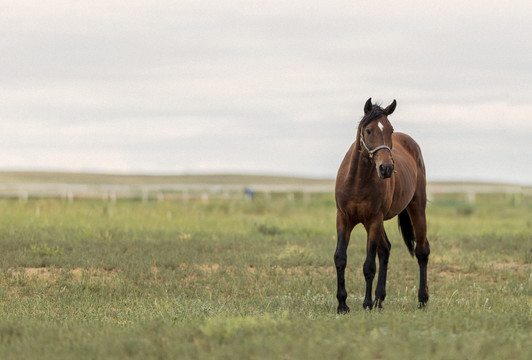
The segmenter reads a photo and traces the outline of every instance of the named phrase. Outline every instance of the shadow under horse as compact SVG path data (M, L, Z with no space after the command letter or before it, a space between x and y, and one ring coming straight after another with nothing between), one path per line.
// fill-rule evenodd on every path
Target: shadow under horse
M391 245L386 234L383 222L397 216L400 230L410 254L417 257L420 273L420 280L418 296L419 307L423 308L429 299L427 281L427 265L430 252L429 243L426 238L426 176L424 163L419 145L409 136L403 133L395 132L387 117L394 112L397 104L395 100L384 109L372 103L370 97L364 107L364 115L358 126L355 141L348 151L339 169L336 180L335 195L337 210L337 245L334 257L337 274L337 285L338 313L345 313L350 310L346 303L345 272L347 261L347 250L352 229L361 222L367 231L367 256L363 266L363 271L366 283L365 298L363 304L364 309L381 308L386 296L386 283L387 269ZM379 260L379 269L374 301L372 297L372 286L376 271L376 254Z

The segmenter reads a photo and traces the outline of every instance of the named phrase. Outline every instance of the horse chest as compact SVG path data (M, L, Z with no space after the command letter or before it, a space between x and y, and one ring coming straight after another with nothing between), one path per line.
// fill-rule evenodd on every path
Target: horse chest
M355 192L349 196L342 197L346 200L338 201L338 209L350 218L353 223L364 223L366 219L374 217L379 214L386 214L391 205L392 200L391 196L387 196L383 193Z

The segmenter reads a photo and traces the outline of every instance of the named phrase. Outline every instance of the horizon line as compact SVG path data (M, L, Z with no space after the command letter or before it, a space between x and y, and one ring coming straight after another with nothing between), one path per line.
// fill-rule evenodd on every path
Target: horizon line
M142 171L115 172L102 170L75 170L53 169L38 169L34 170L22 169L0 169L0 174L33 175L33 176L44 175L72 175L130 177L230 177L243 177L247 176L252 177L277 178L323 181L334 181L336 177L321 176L317 175L299 174L275 173L266 171L262 172L232 171L206 171L188 172L190 171L174 172ZM464 183L494 185L509 185L531 187L532 183L526 183L512 182L503 180L489 179L455 178L443 178L427 179L427 184L450 183Z

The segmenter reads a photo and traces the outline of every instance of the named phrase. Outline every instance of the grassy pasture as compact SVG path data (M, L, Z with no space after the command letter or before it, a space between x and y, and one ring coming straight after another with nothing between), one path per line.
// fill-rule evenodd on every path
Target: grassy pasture
M386 226L392 247L384 312L362 310L364 287L362 268L365 251L365 231L357 226L348 249L347 288L351 314L336 316L336 283L332 257L335 246L335 209L332 195L304 200L287 201L285 196L273 199L160 202L84 200L69 202L56 199L0 200L0 359L123 358L235 359L264 358L280 359L329 358L532 359L532 272L532 206L527 201L517 205L500 198L483 198L476 205L441 198L428 205L429 236L432 252L429 264L429 288L431 297L426 310L417 310L418 263L409 256L392 219Z

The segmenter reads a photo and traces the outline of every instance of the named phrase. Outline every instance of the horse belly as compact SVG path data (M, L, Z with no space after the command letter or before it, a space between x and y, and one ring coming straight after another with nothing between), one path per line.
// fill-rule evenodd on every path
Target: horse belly
M417 181L417 174L415 164L413 164L409 161L405 161L401 159L396 159L396 171L394 174L394 188L391 205L388 211L385 215L385 221L396 216L406 208L415 194Z

